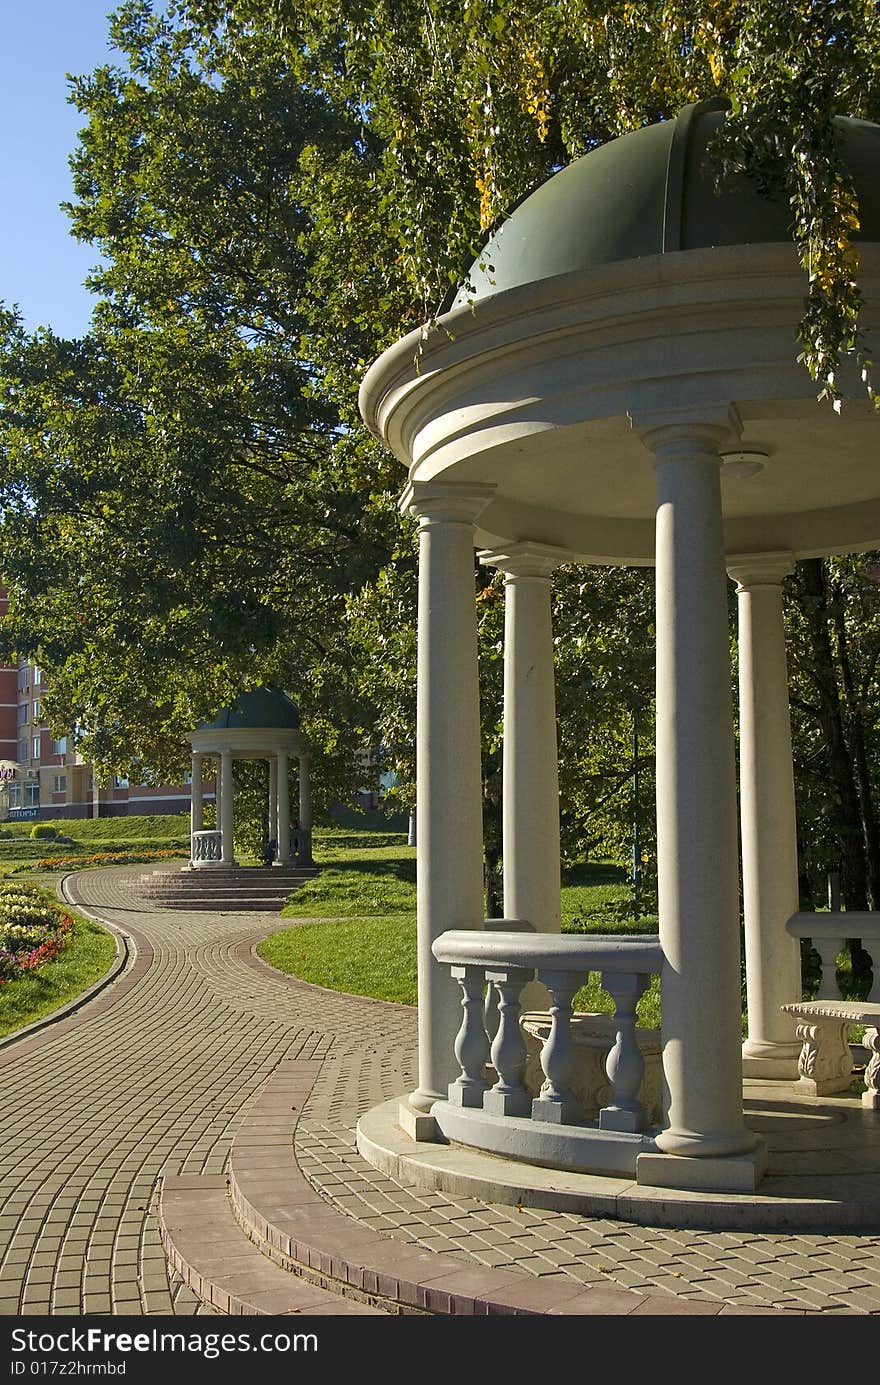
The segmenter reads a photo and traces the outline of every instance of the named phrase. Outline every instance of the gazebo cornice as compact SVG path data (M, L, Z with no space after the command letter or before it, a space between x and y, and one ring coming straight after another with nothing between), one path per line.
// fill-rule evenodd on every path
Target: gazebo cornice
M723 476L725 543L730 552L767 546L813 555L866 546L879 540L870 463L878 422L854 368L847 382L843 420L815 399L816 386L798 360L797 328L807 282L790 244L708 247L614 263L507 290L445 315L416 362L417 331L391 347L370 367L361 391L363 418L407 467L411 483L494 484L494 496L479 518L477 542L485 548L528 537L601 563L652 563L654 497L651 454L638 434L651 422L718 419L730 421L730 445L763 452L768 463L758 477ZM880 244L861 245L866 330L880 318ZM863 432L862 468L836 466L837 455L853 455L853 432ZM803 505L792 513L791 496Z

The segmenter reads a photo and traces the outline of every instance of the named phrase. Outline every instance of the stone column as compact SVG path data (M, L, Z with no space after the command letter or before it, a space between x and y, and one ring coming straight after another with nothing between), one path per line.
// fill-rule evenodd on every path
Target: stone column
M204 754L197 752L192 753L191 798L191 829L193 833L203 830L203 780L202 773Z
M728 429L708 422L653 428L642 437L655 456L657 484L656 551L656 773L660 938L665 958L662 980L662 1027L666 1125L657 1138L661 1170L639 1161L638 1181L699 1186L748 1187L760 1176L755 1154L734 1169L735 1157L755 1151L760 1141L744 1126L742 1106L740 949L734 743L732 719L727 596L721 510L719 444L729 436ZM692 1165L709 1159L728 1168L696 1171ZM696 1156L686 1161L663 1156Z
M540 933L558 933L561 928L561 902L558 761L556 729L554 657L551 611L551 572L572 557L569 553L539 544L524 542L479 554L481 562L499 568L505 575L504 717L503 730L503 821L504 917L528 921ZM541 983L529 982L519 1000L523 1010L548 1007L548 993Z
M797 1080L799 1048L792 1017L782 1014L779 1007L801 998L801 968L799 943L786 932L785 923L799 909L795 804L782 595L782 581L794 568L791 554L760 554L730 562L727 570L737 585L739 630L740 794L748 1027L748 1037L743 1046L743 1071L748 1077Z
M288 865L290 858L289 776L288 755L286 751L278 751L276 760L277 796L277 863L281 866Z
M276 757L273 753L268 759L269 773L268 802L268 831L270 839L278 843L278 766Z
M301 752L299 756L299 767L298 820L300 828L307 831L312 830L312 816L310 782L310 757L307 752Z
M218 821L222 837L222 865L227 866L235 866L233 835L233 758L231 749L223 749L220 753L220 799Z
M475 484L415 483L406 488L400 507L418 518L420 548L419 571L417 728L417 803L419 842L417 857L419 1084L409 1103L416 1111L427 1112L435 1100L446 1097L448 1084L457 1074L454 1045L461 1019L459 999L446 971L432 958L431 943L445 930L483 927L482 807L479 698L474 579L474 521L490 499L494 488Z

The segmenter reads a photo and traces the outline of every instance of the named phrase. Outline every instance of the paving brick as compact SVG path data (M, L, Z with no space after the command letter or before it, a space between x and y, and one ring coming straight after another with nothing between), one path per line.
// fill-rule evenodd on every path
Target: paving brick
M0 1052L8 1098L0 1098L0 1125L9 1199L0 1212L0 1235L22 1231L36 1242L32 1265L42 1271L61 1264L67 1294L79 1273L89 1311L109 1312L107 1290L88 1285L109 1282L111 1250L115 1243L113 1312L211 1314L178 1279L164 1284L153 1193L159 1175L223 1173L233 1132L259 1110L264 1133L243 1132L243 1145L268 1171L281 1152L294 1169L288 1133L297 1121L296 1150L320 1198L332 1198L371 1235L378 1229L395 1234L398 1261L415 1253L412 1242L455 1248L455 1257L478 1273L497 1274L489 1265L517 1265L559 1277L581 1295L642 1286L648 1298L688 1301L694 1293L742 1310L744 1297L783 1297L761 1272L777 1273L790 1298L812 1289L811 1312L839 1312L835 1299L847 1293L857 1313L880 1312L880 1237L662 1231L566 1214L481 1204L471 1199L403 1188L364 1164L354 1150L352 1133L358 1112L412 1085L415 1019L411 1010L338 997L283 979L247 959L249 945L266 926L259 916L149 911L130 892L141 868L92 872L77 878L93 912L104 912L138 936L138 965L71 1021ZM27 1259L12 1259L13 1280L0 1277L1 1303L17 1304ZM280 1060L283 1083L262 1093ZM585 1277L599 1283L599 1290L584 1290ZM52 1044L52 1063L45 1063L45 1044ZM859 1277L849 1278L848 1256ZM58 1312L76 1311L59 1300Z

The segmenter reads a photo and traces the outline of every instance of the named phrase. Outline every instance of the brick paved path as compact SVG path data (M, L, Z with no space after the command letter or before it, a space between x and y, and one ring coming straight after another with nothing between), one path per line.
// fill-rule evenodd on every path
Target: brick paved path
M155 1214L157 1178L163 1174L222 1172L241 1114L281 1059L326 1058L298 1131L296 1149L303 1172L340 1208L382 1232L491 1265L656 1293L713 1298L746 1307L773 1305L825 1313L880 1314L880 1237L665 1231L559 1213L523 1210L403 1188L365 1164L354 1150L353 1127L359 1112L414 1085L415 1016L408 1009L333 995L278 976L250 958L250 944L280 924L276 916L157 911L136 896L139 867L84 872L69 883L81 905L135 937L137 965L76 1015L0 1052L3 1086L0 1098L0 1313L207 1313L166 1267Z

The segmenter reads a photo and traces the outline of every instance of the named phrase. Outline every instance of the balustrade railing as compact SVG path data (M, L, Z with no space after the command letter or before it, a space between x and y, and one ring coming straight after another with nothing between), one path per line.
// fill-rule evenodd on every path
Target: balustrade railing
M449 1085L449 1106L494 1117L524 1117L537 1124L586 1126L585 1113L570 1084L576 1056L572 1030L572 999L591 972L597 972L615 1003L614 1040L605 1067L612 1090L611 1100L600 1110L596 1130L633 1136L647 1130L651 1119L638 1097L645 1065L636 1036L636 1006L652 975L661 971L663 956L657 936L553 935L524 932L521 921L492 920L489 931L449 931L435 940L432 950L437 960L447 966L462 989L463 1020L454 1045L460 1073ZM527 1053L520 1027L520 995L525 984L536 978L550 993L550 1027L540 1055L544 1084L534 1098L523 1082ZM486 987L497 994L497 1026L492 1033L495 1006L484 1003ZM490 1064L496 1080L491 1084L486 1075Z
M191 862L193 866L220 864L222 860L222 833L218 830L200 830L191 833Z
M816 1000L836 1000L842 998L837 977L836 962L844 940L850 938L859 940L863 949L872 959L872 985L868 1000L880 1003L880 912L834 911L825 912L800 912L792 916L787 925L788 933L799 939L809 939L820 958L821 974Z

